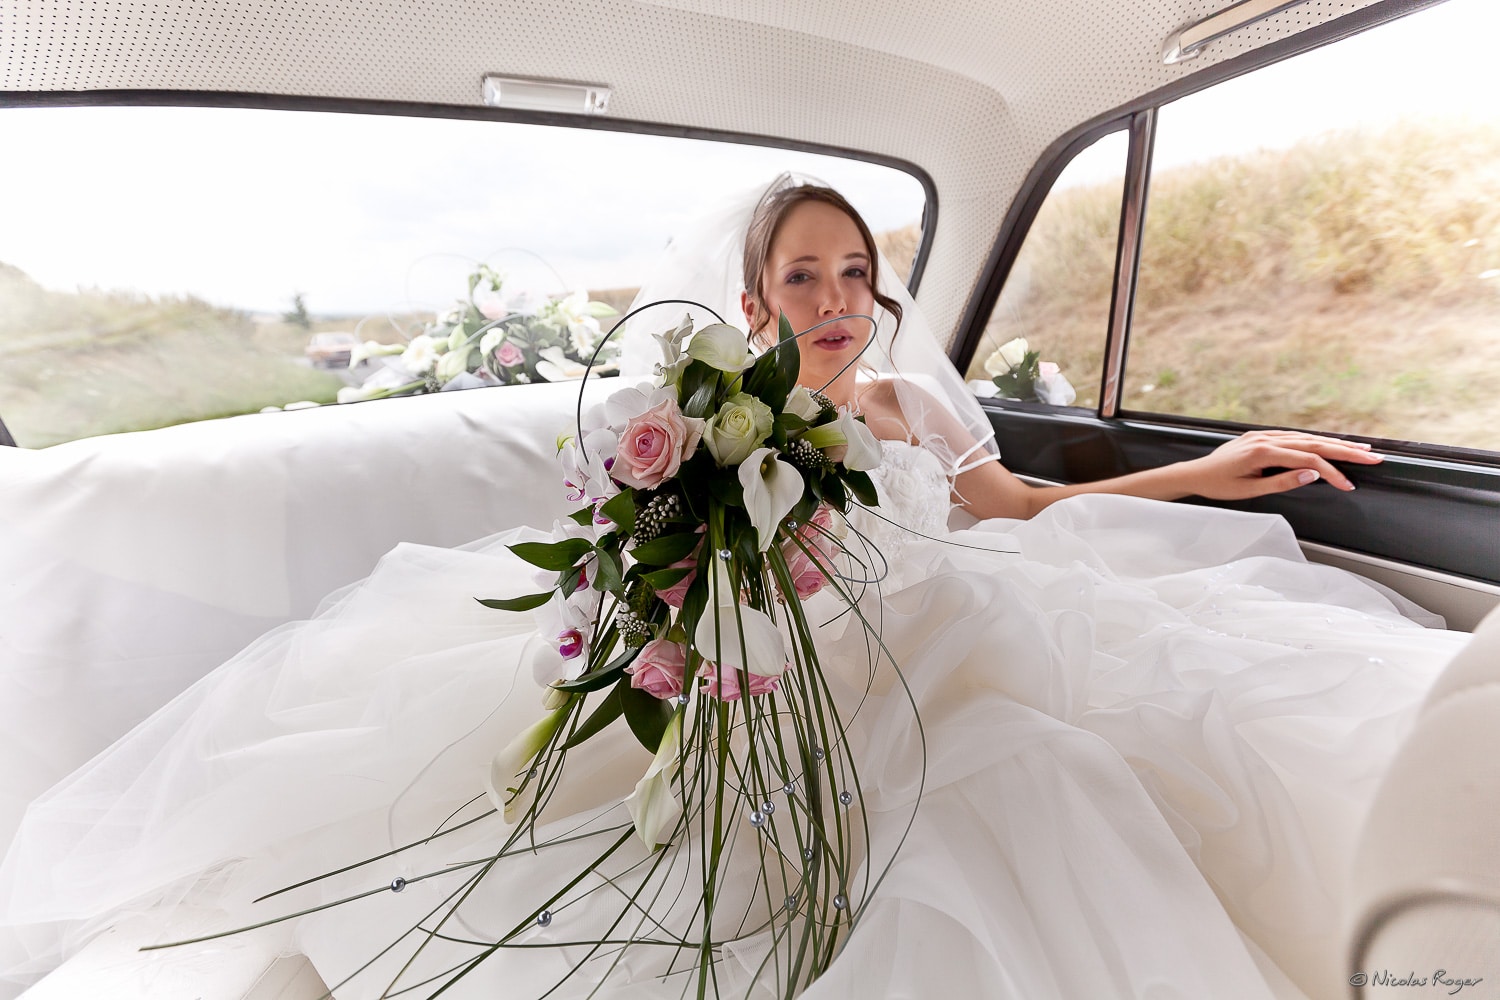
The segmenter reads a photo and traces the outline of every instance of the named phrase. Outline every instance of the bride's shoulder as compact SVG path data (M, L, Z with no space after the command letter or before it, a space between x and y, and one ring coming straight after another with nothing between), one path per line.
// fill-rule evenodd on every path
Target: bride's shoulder
M913 425L919 415L946 414L947 411L932 393L915 382L895 375L884 375L861 383L858 400L867 425L878 438L916 443Z

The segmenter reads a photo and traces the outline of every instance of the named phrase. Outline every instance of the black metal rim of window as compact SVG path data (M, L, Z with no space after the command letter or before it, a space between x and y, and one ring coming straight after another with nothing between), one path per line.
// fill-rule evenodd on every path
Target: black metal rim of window
M1030 228L1057 178L1076 155L1109 133L1127 130L1130 140L1126 163L1113 290L1098 411L1046 408L1075 414L1086 413L1105 421L1122 420L1148 421L1163 427L1180 427L1234 434L1266 426L1151 413L1120 407L1118 390L1123 383L1128 354L1131 313L1149 190L1151 150L1154 142L1155 112L1160 106L1279 61L1328 45L1435 5L1445 0L1385 0L1205 69L1143 96L1079 126L1051 144L1030 173L1003 221L985 268L962 316L950 356L960 371L965 371L983 335L984 328ZM1366 442L1383 451L1452 463L1500 467L1500 453L1456 446L1346 434L1335 435ZM1033 409L1040 404L1016 404Z
M937 189L928 171L913 162L896 157L831 145L791 140L780 137L590 115L512 110L479 106L240 92L153 90L96 90L88 91L0 92L0 107L79 107L83 106L206 107L304 111L506 122L712 141L827 155L885 166L905 173L920 183L924 197L919 241L907 285L915 295L927 262L938 213Z

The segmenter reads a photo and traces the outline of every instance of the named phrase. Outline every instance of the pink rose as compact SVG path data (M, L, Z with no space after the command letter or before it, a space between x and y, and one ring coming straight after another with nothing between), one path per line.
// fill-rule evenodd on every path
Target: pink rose
M683 417L675 401L666 399L627 421L617 448L618 460L610 471L614 478L636 488L653 489L676 474L682 461L691 456L700 441L704 426L703 419Z
M740 673L737 669L725 669L721 678L717 664L705 662L696 675L706 680L700 690L703 694L726 701L738 700L741 696ZM749 673L749 696L756 697L776 691L780 678Z
M522 364L524 360L523 352L514 344L509 341L504 341L496 351L496 360L501 367L515 367Z
M1039 362L1039 377L1044 379L1054 377L1060 373L1060 368L1056 363L1050 362Z
M832 515L827 505L819 505L809 524L799 526L796 532L797 539L810 550L811 555L794 541L788 540L781 545L798 598L805 599L818 592L828 581L822 567L829 565L840 546L832 531Z
M695 556L689 556L673 564L669 569L688 568L687 574L676 583L666 588L656 591L658 597L671 607L680 609L683 605L688 590L696 577L697 560Z
M661 700L668 700L676 697L682 692L687 650L682 644L659 639L648 642L626 670L632 675L631 685Z
M797 596L804 600L821 590L827 581L825 575L810 556L792 543L785 543L785 553L789 570Z

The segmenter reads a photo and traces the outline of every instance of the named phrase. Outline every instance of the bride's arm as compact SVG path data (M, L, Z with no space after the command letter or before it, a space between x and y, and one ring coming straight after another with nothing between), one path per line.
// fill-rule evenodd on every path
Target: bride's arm
M1342 491L1354 490L1352 482L1330 463L1334 460L1374 465L1382 460L1365 445L1294 431L1250 431L1201 458L1102 481L1061 486L1030 487L997 462L988 462L957 477L956 493L965 507L977 517L1029 518L1059 499L1085 493L1123 494L1171 501L1193 495L1222 500L1244 499L1286 491L1323 479ZM1264 475L1271 467L1286 470L1272 475Z

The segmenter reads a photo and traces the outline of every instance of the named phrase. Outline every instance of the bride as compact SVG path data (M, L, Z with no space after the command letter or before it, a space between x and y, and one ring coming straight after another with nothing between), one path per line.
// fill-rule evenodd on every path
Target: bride
M1353 488L1330 460L1372 463L1367 448L1305 434L1249 434L1198 460L1102 483L1034 489L999 465L987 421L877 253L866 225L839 195L822 187L784 182L672 246L664 284L643 288L642 298L736 299L754 336L784 313L801 337L801 382L859 414L883 444L878 510L851 517L890 565L878 601L882 640L899 662L916 705L873 691L849 734L861 767L872 855L895 858L831 966L804 997L1315 997L1340 995L1342 873L1369 798L1430 682L1464 637L1415 624L1410 606L1334 569L1306 564L1281 519L1155 502L1184 496L1245 497L1315 481ZM491 756L535 717L540 695L527 666L544 642L530 613L500 614L474 604L503 580L527 577L503 535L449 551L399 546L367 580L332 595L314 620L271 631L32 805L0 872L0 916L40 970L128 913L191 908L225 929L308 908L285 929L339 996L377 996L401 963L379 952L443 898L414 873L488 852L501 822L480 823L423 851L395 854L283 907L250 901L266 891L418 840L474 799ZM444 995L526 997L544 994L586 957L576 944L608 936L608 925L586 905L561 908ZM610 814L651 759L626 735L573 764L545 817L560 831ZM580 869L568 850L511 858L462 933L483 940ZM572 977L554 996L692 996L697 986L646 953ZM756 942L723 952L717 986L725 996L755 994ZM819 637L826 663L859 672L864 638L833 624ZM383 885L391 890L319 911L317 903ZM971 526L948 530L954 504ZM873 341L862 314L882 316Z

